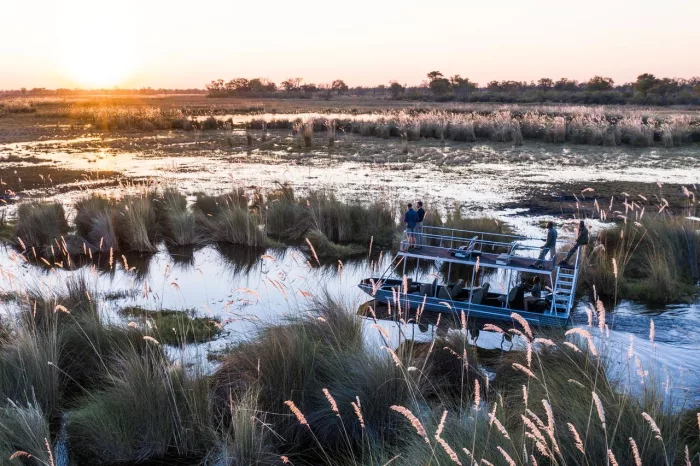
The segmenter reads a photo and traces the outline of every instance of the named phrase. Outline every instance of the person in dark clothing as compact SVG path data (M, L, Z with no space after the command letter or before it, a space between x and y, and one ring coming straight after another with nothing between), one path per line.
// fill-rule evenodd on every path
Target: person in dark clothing
M527 287L532 295L524 298L525 306L526 311L531 302L537 301L541 299L542 293L541 280L539 276L535 276L533 280L533 284Z
M415 229L416 242L416 246L418 247L422 246L423 242L423 223L425 216L425 212L422 201L418 201L417 204L418 208L417 212L418 218Z
M575 243L568 253L565 259L559 263L559 266L571 267L568 262L573 257L576 252L580 247L588 244L589 240L589 231L586 227L584 221L580 221L577 239Z
M413 208L412 204L410 203L407 205L408 209L404 216L404 222L406 225L406 233L409 247L413 247L413 244L415 244L415 229L418 222L418 214Z
M550 221L547 225L547 237L544 244L541 248L541 252L538 258L535 262L532 267L542 268L542 263L548 252L551 260L554 261L556 254L556 244L558 235L557 231L554 227L554 223Z

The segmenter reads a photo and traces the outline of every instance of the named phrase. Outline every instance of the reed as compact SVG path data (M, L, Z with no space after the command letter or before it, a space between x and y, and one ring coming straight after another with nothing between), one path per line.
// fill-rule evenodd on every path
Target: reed
M156 211L153 201L154 194L150 192L144 192L140 194L126 196L117 204L116 213L116 231L119 245L121 250L152 253L157 251L158 235L158 225Z
M602 231L594 243L589 246L583 261L580 278L584 287L589 289L594 286L600 296L614 296L617 292L619 297L640 300L648 303L661 304L680 302L690 299L694 292L694 285L700 276L700 239L694 231L693 227L685 218L667 215L660 215L655 217L651 216L635 221L630 221ZM613 269L613 259L618 269L617 278Z
M75 205L76 215L74 221L76 229L76 233L86 240L92 247L100 251L118 250L119 248L115 223L116 212L114 203L107 198L93 194L91 196L78 200Z
M93 392L78 409L72 412L67 428L73 452L78 460L87 461L93 464L112 464L116 462L142 462L152 459L164 459L170 457L204 457L209 449L213 448L214 442L209 430L210 408L209 393L205 379L191 375L182 368L173 368L163 364L156 349L145 353L127 352L116 359L113 364L113 378L107 380L102 388Z
M247 199L239 192L218 198L211 198L204 196L198 197L195 207L196 222L204 238L209 242L225 242L253 247L262 247L266 245L266 237L263 230L262 221L258 212L250 208L247 203Z
M163 237L168 244L178 246L186 246L198 244L202 241L196 235L196 219L194 214L188 207L186 197L174 188L166 188L159 195L156 200L156 209L160 228Z
M52 256L60 255L62 239L68 232L68 224L63 206L59 203L32 202L20 204L17 209L17 220L15 225L14 242L24 250L30 250L35 249L37 254L47 255L51 253L54 247Z

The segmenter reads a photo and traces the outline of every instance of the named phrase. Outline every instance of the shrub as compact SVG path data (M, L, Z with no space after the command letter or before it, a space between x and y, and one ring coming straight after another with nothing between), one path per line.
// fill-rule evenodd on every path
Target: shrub
M31 402L17 403L11 401L5 406L0 406L0 457L7 460L18 452L24 452L17 457L24 464L36 466L49 464L51 452L46 448L51 448L51 435L48 423L40 407Z
M196 228L195 215L188 209L186 198L175 189L171 188L166 188L157 199L157 211L163 237L172 245L181 246L186 246L199 243L200 241L196 234Z
M94 247L102 251L118 250L117 235L114 218L115 218L116 212L113 204L109 199L96 195L91 196L77 201L75 206L76 212L76 216L74 221L77 234L84 238Z
M60 254L62 250L62 238L67 234L68 226L63 206L58 203L29 202L20 204L17 209L17 219L14 235L17 239L17 243L28 249L36 248L42 254L48 254L53 245L55 254Z
M119 239L120 249L127 251L147 252L152 253L157 251L158 226L155 207L154 207L151 193L146 193L142 195L124 197L118 204L117 209L116 222L118 241Z
M209 431L210 408L208 388L205 379L190 375L182 368L172 368L160 362L159 351L154 353L142 354L134 352L122 356L113 363L113 376L102 390L94 392L79 408L72 412L67 426L71 447L77 458L95 464L110 464L118 462L142 462L148 460L166 458L170 455L203 457L214 443Z

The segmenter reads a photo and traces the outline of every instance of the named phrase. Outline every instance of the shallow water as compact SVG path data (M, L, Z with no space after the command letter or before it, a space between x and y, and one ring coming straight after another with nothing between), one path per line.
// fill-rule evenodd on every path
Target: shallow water
M232 246L212 246L194 250L162 250L151 256L128 255L127 259L130 270L126 272L122 258L116 259L112 270L107 263L102 268L85 266L76 272L85 274L102 297L107 293L121 293L119 298L104 299L102 311L109 320L128 323L116 313L119 308L128 305L138 305L151 309L195 309L198 315L220 318L226 333L214 341L193 346L185 357L206 363L206 354L223 350L226 346L251 337L264 323L277 322L304 309L313 299L326 293L341 300L355 310L370 299L357 288L358 282L375 271L381 273L390 263L390 252L375 266L365 257L343 263L341 268L337 262L319 266L297 248L256 250ZM625 301L608 313L609 336L595 328L588 328L586 309L588 303L580 301L573 317L573 326L587 328L595 335L600 347L605 347L609 365L632 390L640 389L639 381L649 383L652 378L663 384L669 379L669 389L676 399L691 399L700 403L700 343L696 337L700 332L700 307L699 303L653 310ZM15 292L36 286L59 290L72 272L56 268L50 269L24 262L5 246L0 252L0 269L3 273L0 292ZM378 323L391 333L391 345L397 346L401 338L429 341L437 330L434 325L420 326L381 319ZM494 332L480 332L475 343L482 347L510 349L511 345ZM379 346L383 345L378 332L369 326L374 322L366 320L368 338ZM496 275L486 278L495 289L503 286L504 278ZM651 375L640 380L637 369L637 360ZM656 329L655 342L649 341L649 328L652 318ZM418 279L437 272L431 268L420 268ZM634 341L634 357L629 361L627 357L630 341ZM5 305L7 313L14 313L12 303ZM173 355L184 356L172 349Z
M289 131L270 131L266 143L256 131L254 147L245 148L243 130L227 131L136 133L88 133L72 139L51 138L31 142L0 144L0 178L12 184L12 166L48 166L90 171L116 170L130 180L152 179L188 192L222 193L236 187L273 187L278 182L288 182L298 191L328 188L342 199L383 200L395 204L422 197L430 209L447 210L457 203L468 212L491 215L514 226L519 233L540 236L539 217L527 216L527 210L504 210L499 206L522 199L528 187L550 182L635 181L695 184L700 181L700 146L692 145L671 149L547 144L528 141L518 148L508 143L460 143L425 140L409 143L409 154L403 154L400 141L338 133L335 148L324 147L324 133L316 133L313 149L296 149ZM124 290L130 297L106 302L104 312L114 319L120 319L114 311L123 305L138 304L153 308L196 308L200 314L220 317L227 332L222 339L199 346L200 352L214 351L251 334L262 322L275 320L308 304L307 293L318 295L327 291L356 305L367 299L356 287L358 281L371 273L368 260L347 261L339 274L337 262L321 267L307 264L307 257L298 249L251 251L234 247L205 247L195 251L170 253L164 249L152 257L127 256L129 266L137 268L127 273L119 260L114 271L81 269L92 276L101 292ZM695 400L700 398L700 303L654 310L623 301L607 316L611 334L600 342L610 347L611 365L623 372L628 366L627 351L632 337L636 356L656 374L670 374L678 393L689 387ZM39 283L54 284L63 281L69 272L45 269L12 259L12 252L6 248L0 249L0 267L15 278L2 277L0 292ZM85 182L73 186L53 187L25 194L58 199L69 205L84 194ZM435 330L382 322L397 343L399 333L427 339ZM503 343L498 336L482 332L478 344L497 348ZM587 328L586 303L578 304L573 324ZM46 162L3 162L1 157L9 156L36 157ZM652 318L656 329L655 342L649 342L649 328ZM249 121L251 116L233 116L236 123ZM123 186L100 190L123 194Z
M87 133L74 139L54 139L0 145L0 176L13 188L12 167L17 165L42 167L35 162L3 162L1 157L10 156L21 158L35 157L54 167L89 171L118 171L128 179L155 179L189 192L205 191L215 193L230 189L233 185L271 187L277 182L290 182L296 189L331 188L341 196L375 199L384 195L391 198L408 199L423 197L442 205L458 202L466 207L487 211L500 204L519 200L528 186L554 182L631 181L696 184L700 179L700 146L696 144L668 149L659 147L639 148L626 146L610 147L563 144L550 144L528 141L521 147L507 143L460 143L449 141L425 140L410 142L408 154L403 153L400 141L339 133L334 148L325 147L325 133L316 133L313 149L297 148L288 130L270 131L266 142L260 141L261 133L255 132L256 142L249 148L245 146L243 130L227 131L135 133ZM27 195L55 195L56 189L49 189ZM250 119L250 116L236 116L237 119Z

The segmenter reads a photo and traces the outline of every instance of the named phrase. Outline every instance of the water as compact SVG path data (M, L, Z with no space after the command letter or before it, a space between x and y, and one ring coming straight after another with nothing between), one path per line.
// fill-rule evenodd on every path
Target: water
M661 148L608 147L530 142L517 148L508 143L461 143L424 140L409 143L409 154L403 154L399 139L384 140L339 132L333 148L324 147L324 133L316 133L313 149L296 149L289 130L273 130L264 143L256 130L254 147L246 148L243 130L227 131L136 133L87 133L71 139L52 137L37 141L0 144L0 156L37 157L40 163L26 161L0 162L0 178L15 190L12 167L55 167L85 171L116 170L129 181L153 179L186 192L222 193L236 187L274 187L277 182L289 182L295 190L330 189L342 199L398 203L423 197L429 209L445 211L457 204L473 215L491 215L514 226L519 233L541 236L540 219L521 209L503 210L502 205L516 203L527 195L527 188L557 182L633 181L695 184L700 180L698 144L669 149ZM202 315L220 317L227 333L220 339L198 346L204 354L251 335L262 322L274 321L309 304L308 294L318 296L327 291L357 306L367 298L355 287L360 279L372 274L367 260L346 261L340 274L337 262L323 266L309 265L303 251L294 248L259 251L211 246L191 251L162 251L152 256L128 255L127 261L135 270L127 273L119 259L113 271L81 269L93 278L102 292L123 290L129 297L105 302L103 311L114 320L121 319L115 311L121 306L136 304L152 308L195 308ZM658 365L654 373L671 375L678 390L691 388L693 397L698 398L700 363L700 303L651 310L637 303L621 302L607 318L611 334L603 339L621 373L627 365L627 351L632 337L636 356L647 366ZM0 250L0 267L4 274L0 283L0 292L38 283L56 284L63 281L70 272L46 269L20 262L6 246ZM70 206L90 184L79 180L71 185L51 186L23 193L27 197L57 199ZM573 317L575 326L587 327L586 303L580 303ZM403 334L429 339L435 328L408 327ZM501 347L500 337L482 332L478 344L492 347ZM382 322L396 343L400 324ZM313 114L256 116L252 118L309 118ZM124 187L99 188L104 193L124 193ZM656 331L655 342L649 342L649 326L653 319ZM233 122L244 123L252 117L236 115ZM570 227L561 237L573 234ZM151 292L143 294L146 283Z
M319 265L298 248L254 250L233 246L208 246L194 250L168 250L164 247L154 255L141 256L132 254L127 256L129 271L125 270L123 260L118 257L112 270L107 263L102 268L85 266L76 272L85 274L104 299L106 292L119 294L120 298L104 300L101 310L110 321L128 323L116 312L121 306L136 305L151 309L195 309L199 315L220 318L225 331L218 339L192 347L190 356L206 364L206 356L254 335L262 324L277 322L306 308L314 297L321 297L326 293L355 309L370 299L356 287L360 280L386 268L391 260L390 253L385 254L379 263L373 264L365 257L344 262ZM610 333L605 335L596 328L588 328L586 309L589 304L584 301L579 303L573 315L573 325L590 330L595 335L600 346L605 346L609 365L623 380L631 374L635 378L637 361L661 383L668 379L674 396L700 402L700 343L697 337L700 332L700 304L678 305L653 310L632 302L623 302L606 315ZM72 272L56 268L51 269L23 262L8 246L0 249L1 293L14 292L33 286L44 286L59 289ZM429 341L437 330L434 325L420 326L380 320L379 322L391 335L390 344L397 345L401 337ZM487 348L509 348L510 343L503 342L499 334L481 331L475 344ZM367 320L369 338L376 340L377 348L383 344L377 332L369 327L372 321ZM502 287L503 278L496 275L487 278L494 288ZM655 340L649 341L649 328L652 318L655 325ZM419 277L436 273L435 268L420 269ZM631 340L634 347L634 358L628 362L627 355ZM627 380L632 388L639 387L639 380ZM7 304L6 311L13 312L12 304ZM375 253L373 261L379 260Z

